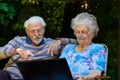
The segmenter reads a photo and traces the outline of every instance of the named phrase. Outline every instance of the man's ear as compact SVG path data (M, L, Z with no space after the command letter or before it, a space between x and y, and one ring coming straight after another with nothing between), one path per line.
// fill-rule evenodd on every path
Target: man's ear
M29 32L28 31L25 27L25 31L28 36Z

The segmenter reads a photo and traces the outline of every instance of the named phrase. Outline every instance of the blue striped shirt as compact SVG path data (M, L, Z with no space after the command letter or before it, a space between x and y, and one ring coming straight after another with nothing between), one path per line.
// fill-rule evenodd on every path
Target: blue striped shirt
M23 80L22 74L21 76L19 69L18 71L18 69L17 65L15 63L16 61L21 60L22 60L22 59L19 54L15 54L15 49L20 48L31 51L35 56L32 57L32 59L37 59L42 57L40 56L44 57L48 57L52 55L48 54L47 54L49 46L47 45L54 42L56 41L56 40L49 38L43 38L43 39L39 45L40 46L35 46L31 45L31 41L30 41L29 37L24 37L26 36L20 37L21 36L16 36L16 37L8 42L9 43L4 46L5 47L0 47L0 60L5 58L10 57L10 58L4 69L5 70L10 73L11 77L14 79L18 79ZM61 43L66 44L69 42L73 42L76 40L72 39L64 38L62 40L63 42ZM59 49L61 46L60 44Z

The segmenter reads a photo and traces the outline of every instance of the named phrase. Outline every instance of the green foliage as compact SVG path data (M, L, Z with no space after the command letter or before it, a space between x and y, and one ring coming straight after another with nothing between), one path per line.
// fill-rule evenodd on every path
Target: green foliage
M43 3L43 9L45 10L44 13L45 14L47 15L44 15L45 20L47 24L46 31L46 37L52 36L50 37L54 38L59 35L60 31L61 31L63 18L62 18L64 14L64 10L62 9L64 9L65 1L56 1L58 0L51 1L47 0L49 1L45 1L41 2ZM52 34L49 34L50 33Z
M98 7L97 5L98 9L96 9L96 13L98 20L98 24L99 22L100 26L112 25L115 23L113 23L116 18L117 20L118 16L118 10L117 6L118 8L117 1L118 0L108 0L110 1L104 0L98 0L98 5L99 3ZM111 3L112 3L112 4L111 5ZM100 14L100 12L101 12L101 13ZM116 27L117 27L117 26L116 25Z
M4 0L7 3L0 3L0 26L1 32L3 32L2 36L5 36L5 38L1 37L1 40L0 38L1 43L5 43L5 42L9 41L8 35L9 36L12 38L12 37L18 35L23 35L25 34L23 26L25 20L32 16L37 15L43 17L47 24L46 29L45 37L50 37L52 38L59 37L61 30L63 26L63 20L65 16L64 13L65 5L69 3L73 4L77 4L73 6L69 5L72 8L68 9L69 11L70 12L85 12L83 11L89 12L93 14L97 17L99 28L100 26L100 31L98 35L95 40L97 42L105 43L108 47L109 51L108 64L108 75L112 76L110 80L117 80L118 71L117 68L118 55L117 46L118 42L117 40L118 18L118 5L117 0L93 0L91 3L91 0ZM80 6L84 6L85 1L89 4L88 5L87 10L86 8ZM16 16L16 21L12 21L13 24L10 24L9 23L10 23L14 16ZM78 5L79 6L78 11L74 11L74 7L75 9ZM13 6L8 5L8 3L12 3ZM6 33L10 33L10 34L6 35ZM77 1L79 3L74 3ZM11 28L8 27L12 26ZM16 9L16 13L15 11ZM66 27L68 27L67 25ZM66 31L68 31L67 29ZM0 35L1 36L1 33ZM10 35L11 33L11 36Z
M11 20L12 20L15 14L15 12L14 7L7 5L9 4L4 3L0 3L0 25L7 26L10 21Z
M23 24L15 24L13 27L13 29L14 31L22 29L24 29Z
M111 79L109 80L117 80L118 72L117 68L118 70L118 65L117 67L118 63L118 55L117 46L118 42L117 39L118 33L117 35L116 29L112 29L112 31L110 30L111 31L107 31L106 35L105 33L105 38L107 41L106 40L106 45L107 45L109 49L108 60L108 68L107 75L111 76Z
M64 7L66 3L73 2L73 0L60 1L56 0L51 0L53 1L47 0L30 0L32 1L24 0L20 1L22 2L23 8L18 12L22 12L21 13L17 19L19 21L14 25L13 30L16 30L21 28L22 30L23 26L18 26L19 23L19 25L23 24L26 19L32 16L37 15L38 15L44 18L46 22L47 23L45 36L47 37L51 37L53 38L58 37L61 30L63 21L64 13Z
M0 44L4 43L2 42L7 42L7 40L9 37L8 33L7 35L9 28L10 27L7 27L9 23L10 23L13 18L15 14L15 11L13 6L10 6L6 3L4 3L0 2L0 38L1 36L0 40Z

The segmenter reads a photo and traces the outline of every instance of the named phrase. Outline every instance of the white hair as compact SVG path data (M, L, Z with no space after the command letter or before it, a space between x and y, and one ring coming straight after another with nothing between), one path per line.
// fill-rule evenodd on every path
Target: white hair
M43 18L39 16L33 16L31 17L27 20L24 22L24 27L27 28L30 23L34 23L37 22L41 23L44 28L46 25L46 24Z
M78 14L76 17L71 20L71 27L74 31L77 25L79 25L84 24L82 25L87 25L87 26L90 30L90 34L92 31L95 35L96 36L99 30L99 26L98 28L96 17L94 15L86 13L87 12L83 12L83 13Z

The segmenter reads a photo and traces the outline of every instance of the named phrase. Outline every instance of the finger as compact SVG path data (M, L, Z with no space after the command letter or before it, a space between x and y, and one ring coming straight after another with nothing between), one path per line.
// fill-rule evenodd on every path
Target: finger
M49 50L48 54L52 54L50 55L53 56L53 52L54 53L52 49L49 48Z
M26 54L29 58L29 56L33 56L35 55L31 52L27 50L26 53Z
M78 75L74 77L77 78L79 80L84 80L81 78L83 77Z
M53 54L57 53L57 49L58 49L56 44L49 44L49 46L47 54L51 54L53 57Z
M58 48L56 47L55 46L52 52L53 54L57 54L58 52Z
M50 48L48 48L47 54L51 53L50 52Z
M51 54L50 52L51 56L53 56L53 52L54 53L51 49Z
M27 55L24 54L22 58L23 60L27 60Z
M51 53L51 56L53 56L53 53Z
M30 53L29 56L34 56L34 54L32 53Z
M23 60L28 60L30 58L28 57L32 55L32 54L27 52L27 50L25 54L24 52L24 55L22 55Z

